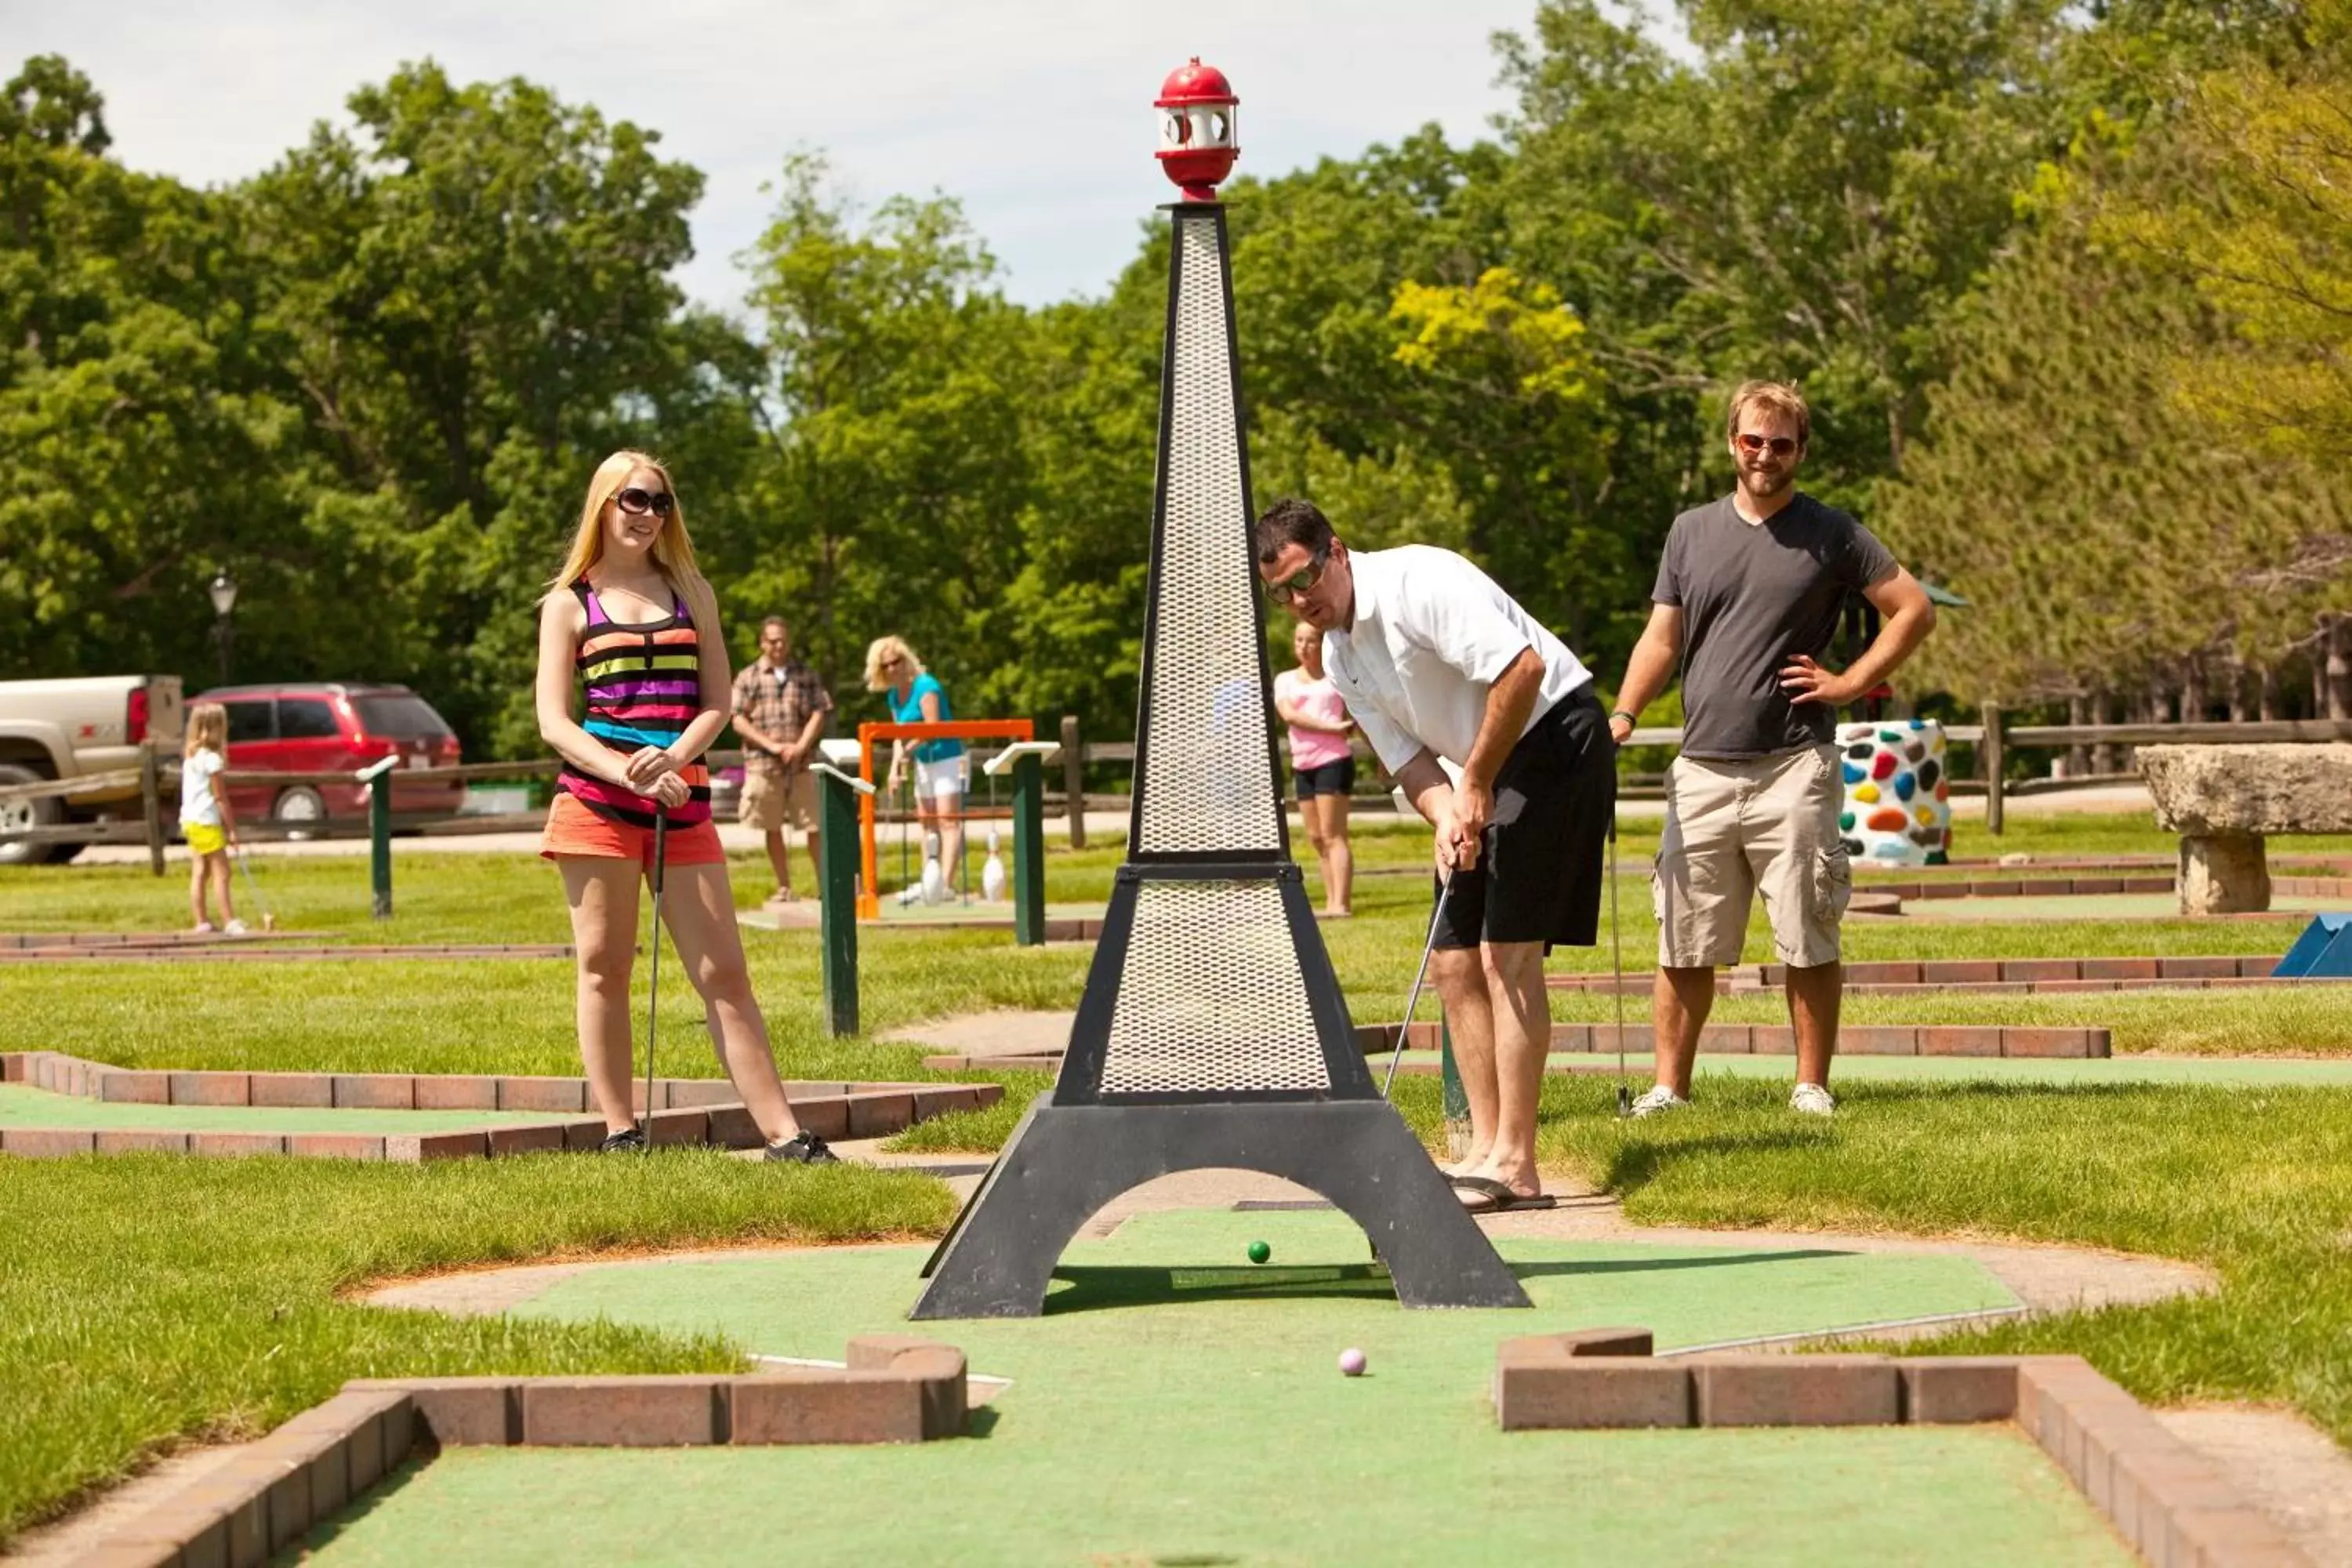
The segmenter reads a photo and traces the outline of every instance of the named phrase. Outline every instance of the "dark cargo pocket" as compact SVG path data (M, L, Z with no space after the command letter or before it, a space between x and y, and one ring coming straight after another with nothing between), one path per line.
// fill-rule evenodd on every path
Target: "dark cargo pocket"
M1842 845L1818 851L1812 881L1814 910L1818 917L1832 921L1841 919L1848 907L1852 891L1852 869L1849 852Z

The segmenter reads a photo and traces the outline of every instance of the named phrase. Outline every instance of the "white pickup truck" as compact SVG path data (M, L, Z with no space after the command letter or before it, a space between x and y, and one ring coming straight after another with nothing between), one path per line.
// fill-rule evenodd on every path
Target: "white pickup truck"
M89 789L27 799L0 797L0 836L97 816L139 816L142 793L137 776L143 742L153 741L167 758L176 759L183 731L183 683L178 676L137 675L0 682L0 786L90 779ZM31 864L71 858L79 847L0 838L0 864Z

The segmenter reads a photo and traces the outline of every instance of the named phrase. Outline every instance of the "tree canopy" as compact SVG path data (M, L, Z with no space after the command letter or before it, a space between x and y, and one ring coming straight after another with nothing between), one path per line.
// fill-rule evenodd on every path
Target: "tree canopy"
M1917 571L1966 595L1906 684L1973 704L2135 689L2213 661L2256 673L2292 668L2346 609L2352 528L2326 479L2352 417L2352 0L1682 0L1689 53L1669 52L1599 0L1549 0L1497 56L1515 102L1490 139L1455 144L1434 129L1227 191L1255 492L1310 495L1360 543L1431 541L1467 551L1607 675L1637 636L1667 523L1729 484L1719 425L1729 387L1757 374L1799 381L1816 410L1805 486L1882 531ZM405 679L430 696L479 754L530 752L530 606L562 556L590 468L625 444L664 454L742 652L758 615L781 612L850 708L867 639L906 636L974 713L1077 714L1097 733L1123 729L1134 707L1151 492L1167 241L1153 228L1097 297L1033 309L1007 300L982 234L943 196L847 203L814 153L780 156L769 225L741 257L746 313L696 309L677 288L702 174L663 153L659 134L520 80L461 84L428 60L352 92L348 113L244 182L205 191L128 169L112 154L99 88L61 58L36 57L0 89L0 433L14 477L0 500L0 667L22 674L209 668L201 584L221 567L240 578L239 676Z

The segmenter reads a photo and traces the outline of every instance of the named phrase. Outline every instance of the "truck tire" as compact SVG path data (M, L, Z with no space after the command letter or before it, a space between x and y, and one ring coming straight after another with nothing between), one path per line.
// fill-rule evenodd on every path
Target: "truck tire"
M63 800L56 796L27 800L0 801L0 834L62 825L66 816ZM36 865L48 862L59 847L69 847L13 840L0 842L0 865ZM0 763L0 786L45 783L45 775L16 763Z

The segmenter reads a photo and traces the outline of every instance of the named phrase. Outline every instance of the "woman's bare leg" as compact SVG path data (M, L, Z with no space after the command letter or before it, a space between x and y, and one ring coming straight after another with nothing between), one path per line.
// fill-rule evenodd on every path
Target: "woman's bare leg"
M1319 832L1318 845L1325 882L1325 910L1329 914L1349 914L1352 908L1352 849L1349 837L1349 798L1345 794L1328 793L1316 796L1311 803L1318 809Z
M962 888L961 858L963 833L961 794L939 796L934 811L940 822L942 839L941 868L944 884L950 894L959 893Z
M636 933L638 862L621 858L562 858L561 861L577 957L576 1016L581 1055L596 1110L604 1116L609 1132L618 1132L635 1124L630 985Z
M947 872L944 855L943 826L935 802L918 788L915 795L915 810L917 820L918 854L914 878L910 885L919 890L921 887L921 873L929 856L930 838L934 833L942 833L941 859L941 877L944 889Z
M703 999L714 1048L744 1106L769 1144L788 1141L800 1131L776 1068L762 1014L751 987L737 918L723 863L669 868L662 911L688 976Z

